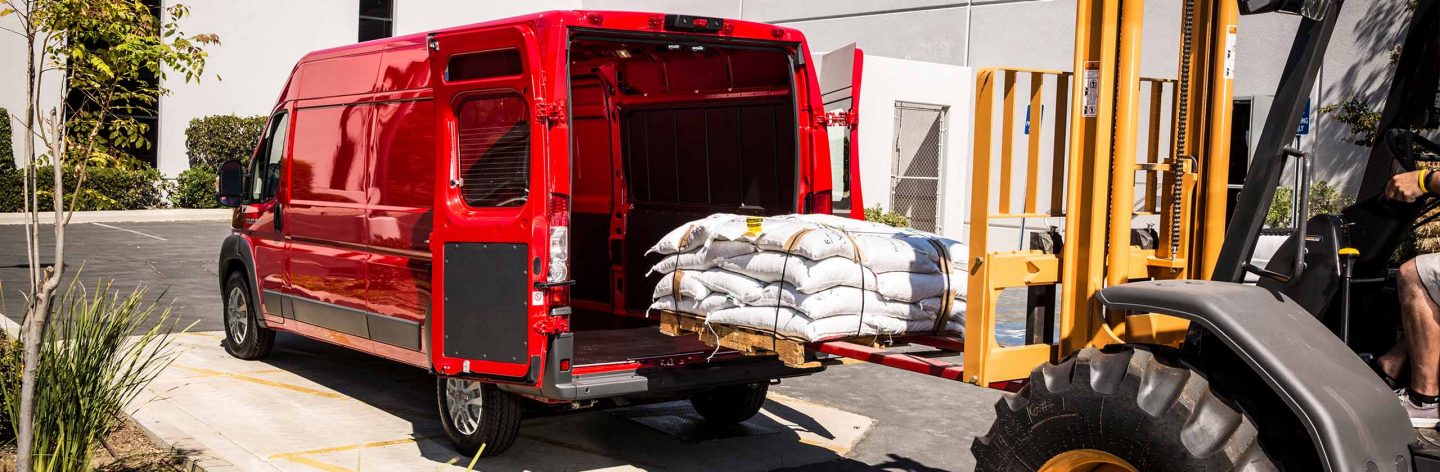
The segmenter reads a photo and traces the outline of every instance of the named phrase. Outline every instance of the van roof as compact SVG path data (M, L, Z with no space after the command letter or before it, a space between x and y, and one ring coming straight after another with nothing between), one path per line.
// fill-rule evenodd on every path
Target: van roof
M513 24L530 23L538 27L551 26L577 26L628 31L659 31L655 25L663 19L664 13L590 10L559 10L542 12L406 35L380 39L310 52L301 59L300 63L383 50L388 48L421 45L429 33L459 32ZM723 21L734 29L728 32L710 36L792 42L804 42L804 36L796 29L762 23L728 19ZM591 16L599 17L600 23L596 24Z

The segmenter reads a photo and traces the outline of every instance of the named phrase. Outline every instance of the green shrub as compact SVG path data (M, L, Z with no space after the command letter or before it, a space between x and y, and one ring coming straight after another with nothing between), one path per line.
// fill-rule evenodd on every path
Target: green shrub
M1355 96L1350 96L1338 102L1324 105L1317 109L1318 113L1329 116L1336 121L1350 126L1349 141L1353 144L1369 148L1374 142L1378 125L1381 118L1381 113L1363 97Z
M873 207L864 209L865 220L879 223L899 228L905 228L910 226L910 221L907 217L899 213L886 211L877 204Z
M215 172L204 166L194 166L180 173L176 178L174 191L171 195L171 203L180 208L218 208L219 204L215 197L217 176Z
M1341 192L1338 187L1331 185L1327 181L1321 180L1311 184L1308 196L1306 219L1321 214L1337 214L1347 206L1354 203L1354 197ZM1294 211L1292 206L1293 190L1287 187L1278 187L1275 192L1265 220L1266 226L1273 228L1293 228L1296 224L1291 221Z
M23 345L20 340L11 338L7 335L0 335L0 392L19 391L21 384L21 373L23 369ZM15 432L12 428L11 410L8 404L3 402L6 397L0 394L0 410L0 444L9 444L15 440Z
M247 163L262 134L267 118L263 116L242 117L234 115L214 115L191 120L185 131L187 153L191 167L199 166L207 168L213 172L224 161L234 159Z
M5 108L0 107L0 171L3 171L16 168L16 163L13 152L11 116Z
M123 296L102 281L91 294L73 284L57 302L56 311L45 333L39 357L34 398L34 470L65 472L90 471L91 454L101 439L115 427L124 407L167 366L174 356L171 335L175 322L168 310L157 310L153 304L145 303L146 291L142 288ZM3 391L13 428L20 390L18 382Z
M77 179L74 170L66 171L63 179L65 186L65 198L67 209L70 201L78 198L77 210L121 210L154 208L164 205L163 197L167 184L158 170L144 164L133 168L114 168L88 167L86 180L79 192L75 191ZM0 211L12 212L23 211L23 170L0 170L0 207ZM38 172L38 198L41 211L50 211L53 192L53 166L41 166L34 169Z
M22 172L18 169L10 169L0 168L0 212L15 212L22 211L24 207L23 186L23 177Z

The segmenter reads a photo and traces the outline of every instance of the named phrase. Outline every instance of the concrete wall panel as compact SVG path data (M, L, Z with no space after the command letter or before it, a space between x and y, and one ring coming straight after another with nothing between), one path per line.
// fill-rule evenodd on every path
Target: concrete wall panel
M173 92L160 100L159 158L158 167L166 176L173 177L189 166L184 141L184 130L192 119L216 114L263 115L271 111L293 66L306 52L355 42L358 34L358 2L347 0L316 0L300 2L267 0L251 2L209 2L191 9L191 16L183 20L182 27L187 34L214 33L219 35L222 45L210 47L205 75L200 83L185 83L183 78L171 73L162 84Z

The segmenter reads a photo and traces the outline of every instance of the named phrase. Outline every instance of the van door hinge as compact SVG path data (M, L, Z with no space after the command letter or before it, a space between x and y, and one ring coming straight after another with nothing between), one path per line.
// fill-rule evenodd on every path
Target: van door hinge
M827 113L817 118L818 124L825 127L836 126L841 126L850 127L858 124L858 113L841 110Z
M570 328L568 317L560 316L547 316L534 324L533 329L537 332L543 335L548 335L569 332Z
M553 102L536 101L536 119L547 124L554 124L562 121L566 110L566 105L564 100Z

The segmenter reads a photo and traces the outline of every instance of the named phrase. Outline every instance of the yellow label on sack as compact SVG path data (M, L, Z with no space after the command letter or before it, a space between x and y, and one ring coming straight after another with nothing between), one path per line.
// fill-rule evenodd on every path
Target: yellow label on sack
M762 231L763 221L763 217L747 217L746 219L747 231L746 236L754 237L759 235Z

